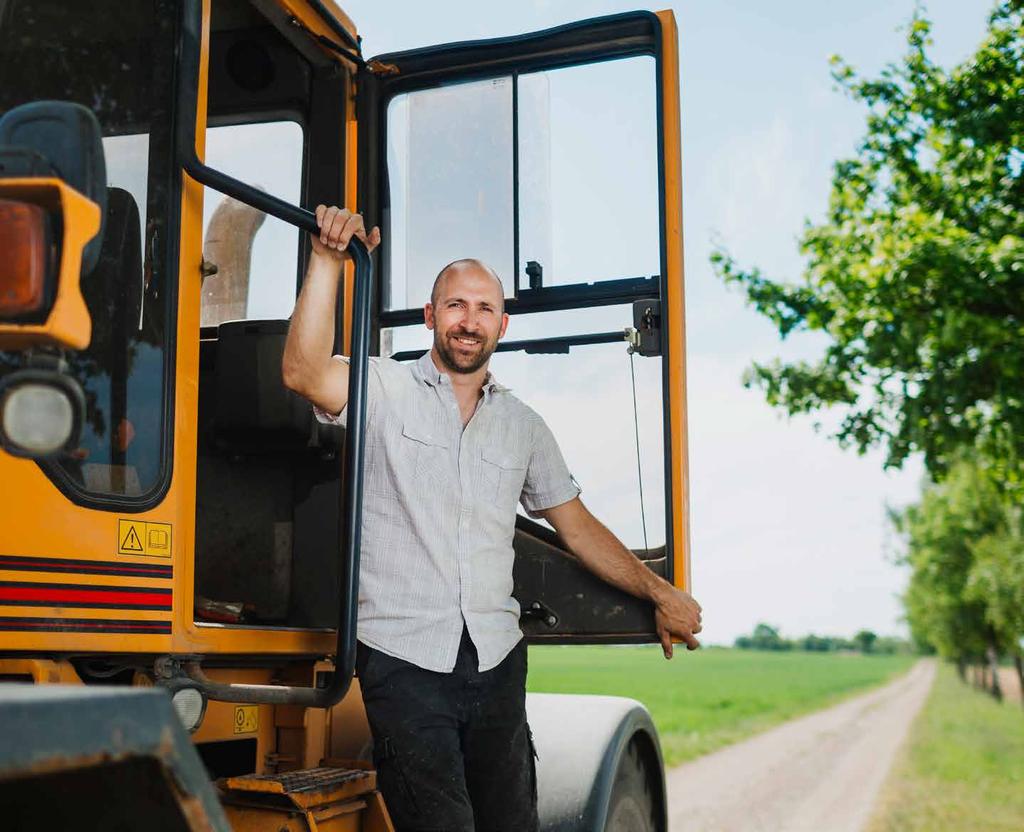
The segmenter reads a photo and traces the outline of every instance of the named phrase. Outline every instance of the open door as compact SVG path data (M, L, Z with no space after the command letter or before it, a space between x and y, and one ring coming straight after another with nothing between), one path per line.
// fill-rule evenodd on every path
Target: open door
M492 265L503 279L511 324L490 365L496 378L547 419L591 510L653 570L684 589L689 587L688 512L677 29L671 12L638 12L589 20L519 37L452 44L380 56L368 62L359 83L360 206L383 228L376 313L380 354L411 361L431 346L431 334L423 327L422 308L439 267L459 257L477 257ZM523 514L517 520L515 594L523 608L523 629L533 641L620 642L655 640L651 608L589 576L564 550L550 527Z

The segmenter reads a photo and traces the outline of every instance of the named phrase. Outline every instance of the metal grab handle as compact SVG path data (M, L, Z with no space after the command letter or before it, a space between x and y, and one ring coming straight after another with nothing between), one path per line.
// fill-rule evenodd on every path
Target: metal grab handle
M373 275L371 258L364 244L354 237L347 246L355 267L347 425L341 483L340 538L342 542L338 591L340 600L334 676L326 688L222 683L210 681L196 661L184 663L184 671L208 698L223 701L262 704L284 704L328 708L340 701L348 690L355 667L357 610L367 384ZM177 157L182 168L195 180L312 234L320 232L313 213L263 192L205 165L196 155L194 131L200 57L201 0L186 0L184 4L180 68L177 93Z

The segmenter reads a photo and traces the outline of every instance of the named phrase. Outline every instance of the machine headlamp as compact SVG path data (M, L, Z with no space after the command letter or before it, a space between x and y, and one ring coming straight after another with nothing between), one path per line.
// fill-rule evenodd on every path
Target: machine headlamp
M206 707L206 699L200 691L193 687L183 687L172 693L172 704L186 730L192 733L197 730L202 721Z
M56 370L22 369L0 378L0 445L11 455L32 458L47 457L72 447L79 437L85 407L83 391L75 380Z

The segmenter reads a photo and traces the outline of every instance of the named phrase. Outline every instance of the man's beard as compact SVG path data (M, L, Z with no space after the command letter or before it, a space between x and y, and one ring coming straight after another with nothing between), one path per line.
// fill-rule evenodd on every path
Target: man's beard
M462 374L470 374L475 372L486 364L497 346L497 336L490 342L480 336L474 335L461 330L450 331L443 335L435 329L434 336L434 345L442 361L449 370ZM450 342L450 338L461 337L475 340L481 345L479 351L469 356L459 353Z

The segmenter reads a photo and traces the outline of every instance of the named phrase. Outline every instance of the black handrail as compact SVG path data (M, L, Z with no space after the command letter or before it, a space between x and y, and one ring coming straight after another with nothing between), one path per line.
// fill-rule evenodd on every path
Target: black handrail
M371 329L372 261L363 242L353 239L347 247L355 266L347 424L341 483L342 495L340 520L341 558L339 566L339 613L333 678L325 688L288 686L218 683L207 678L197 661L184 663L184 670L206 697L216 700L260 704L288 704L309 707L331 707L342 699L349 688L355 665L357 609L368 361ZM194 147L200 58L201 4L198 0L185 0L177 96L177 158L182 168L195 180L310 233L320 232L314 214L256 189L205 165L198 157Z

